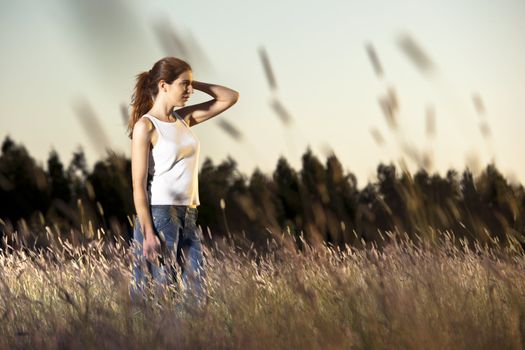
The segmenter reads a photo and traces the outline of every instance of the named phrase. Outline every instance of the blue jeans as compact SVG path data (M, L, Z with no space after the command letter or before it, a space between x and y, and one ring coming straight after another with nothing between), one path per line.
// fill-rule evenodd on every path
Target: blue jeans
M196 224L198 213L197 208L183 205L150 205L154 229L161 242L161 252L159 264L151 263L143 254L143 246L144 237L137 215L135 219L133 245L133 256L132 277L130 289L130 296L133 301L141 301L148 279L152 278L158 287L178 282L176 263L181 266L183 284L185 288L185 301L204 301L205 297L204 286L205 273L203 263L203 252L200 231Z

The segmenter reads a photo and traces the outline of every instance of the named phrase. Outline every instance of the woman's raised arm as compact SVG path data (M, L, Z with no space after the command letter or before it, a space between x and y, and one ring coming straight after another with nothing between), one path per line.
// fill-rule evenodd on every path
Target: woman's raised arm
M184 107L174 111L186 121L190 127L203 122L219 114L229 108L239 100L239 93L236 91L221 85L211 84L197 81L193 81L192 85L193 89L201 91L211 95L214 99L201 103Z

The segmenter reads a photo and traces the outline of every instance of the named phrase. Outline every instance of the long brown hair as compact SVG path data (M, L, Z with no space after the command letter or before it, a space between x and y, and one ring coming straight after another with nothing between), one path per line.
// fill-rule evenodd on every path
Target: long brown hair
M131 140L134 125L153 105L155 98L158 93L158 81L163 80L170 85L179 75L186 71L192 71L191 67L187 62L175 57L164 57L155 63L151 70L141 73L136 76L136 85L131 100L131 114L128 125L128 136Z

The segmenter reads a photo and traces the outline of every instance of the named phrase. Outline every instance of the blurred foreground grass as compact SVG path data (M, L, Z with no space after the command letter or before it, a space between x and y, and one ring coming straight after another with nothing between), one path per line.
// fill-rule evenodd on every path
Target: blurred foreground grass
M281 242L271 241L264 255L253 249L243 250L224 237L205 249L209 300L205 306L176 308L182 297L181 288L170 287L169 294L159 294L144 306L131 304L128 295L131 261L130 251L124 241L110 244L98 239L85 247L74 248L66 241L39 252L23 249L0 254L0 333L1 349L26 348L155 348L330 349L400 348L405 349L475 349L494 348L517 349L525 347L525 264L523 253L507 248L471 247L446 232L441 234L438 244L417 243L389 233L384 235L388 242L380 249L371 244L360 250L349 247L342 251L323 244L315 248L303 242L301 252L294 249L293 239L284 234Z

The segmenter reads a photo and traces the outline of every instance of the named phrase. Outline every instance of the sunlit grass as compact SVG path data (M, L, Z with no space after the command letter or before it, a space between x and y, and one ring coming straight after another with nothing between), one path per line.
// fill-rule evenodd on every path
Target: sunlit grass
M208 303L199 307L177 307L182 301L182 288L172 285L169 293L148 299L145 306L132 304L128 296L131 262L130 251L125 243L109 244L97 239L85 247L73 247L66 241L44 251L34 252L22 249L0 255L0 318L0 348L190 348L310 349L361 348L445 349L522 348L525 334L524 259L522 254L477 246L473 249L444 232L439 245L417 244L386 233L390 242L380 249L369 245L363 249L348 248L342 251L325 245L314 247L308 245L300 252L283 242L270 241L265 255L253 249L242 250L231 241L219 239L205 249L206 260Z

